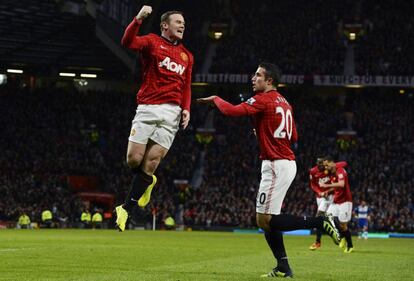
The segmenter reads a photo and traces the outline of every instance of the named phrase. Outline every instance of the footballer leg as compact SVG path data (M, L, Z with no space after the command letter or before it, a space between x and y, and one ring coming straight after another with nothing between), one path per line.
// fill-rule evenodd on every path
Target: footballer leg
M353 245L351 233L348 227L348 223L346 222L340 222L340 227L342 234L342 236L345 238L342 238L340 243L339 246L343 249L344 253L349 253L353 252Z
M286 272L281 271L278 267L275 267L273 270L266 274L261 275L260 277L263 278L293 278L293 272L290 270Z
M157 179L154 173L162 159L164 158L168 151L168 149L150 140L148 144L147 150L144 156L142 167L143 172L152 179L147 182L149 183L146 187L144 192L138 201L138 207L144 208L150 201L152 191L157 182Z
M125 231L126 225L128 218L128 212L124 209L123 205L120 205L115 208L116 222L117 229L121 232Z
M129 141L126 159L127 165L129 166L132 173L133 174L131 186L126 198L123 204L116 207L114 212L116 216L116 225L119 231L124 231L126 227L127 222L129 215L128 213L131 211L136 204L138 198L144 193L145 189L148 184L144 183L148 180L145 174L141 170L140 166L145 154L147 144L143 144Z
M339 245L339 247L344 250L345 250L346 246L347 246L346 239L345 238L341 238Z
M284 231L288 231L300 229L307 229L318 228L323 230L332 238L333 242L337 245L339 244L340 238L339 232L337 228L331 215L320 216L318 217L297 216L286 214L279 215L272 215L270 221L269 220L270 229L275 230Z
M368 239L368 227L366 224L363 228L363 232L362 236L365 240Z
M263 277L293 277L292 271L289 265L283 239L283 235L281 231L272 229L269 224L272 216L273 215L257 213L256 216L257 225L261 228L265 230L265 234L264 234L266 241L274 256L277 262L277 266L268 273L260 276Z
M321 247L321 243L322 229L318 228L316 228L316 241L308 248L311 250L316 250L320 248ZM317 212L317 216L324 216L325 214L325 212L319 211Z
M323 222L322 229L326 232L324 233L328 234L336 245L339 245L340 241L340 236L339 231L336 226L333 218L330 214L326 214L328 215L323 216Z
M320 248L321 247L321 243L319 242L314 242L314 244L313 242L309 248L311 250L316 250ZM320 231L319 229L318 231Z

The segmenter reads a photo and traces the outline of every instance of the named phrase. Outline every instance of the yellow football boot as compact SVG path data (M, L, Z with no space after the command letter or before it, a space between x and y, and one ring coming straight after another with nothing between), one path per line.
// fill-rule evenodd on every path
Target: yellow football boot
M151 193L154 187L157 182L157 179L155 175L152 175L153 180L152 182L147 188L144 193L140 198L138 201L138 206L142 208L144 208L150 201Z
M126 227L126 223L128 218L128 212L121 206L123 205L120 205L115 208L116 216L116 224L119 230L119 231L123 232L124 231Z

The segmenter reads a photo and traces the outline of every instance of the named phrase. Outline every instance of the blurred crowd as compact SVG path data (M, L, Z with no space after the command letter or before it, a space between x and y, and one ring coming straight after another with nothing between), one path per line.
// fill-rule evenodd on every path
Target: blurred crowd
M414 121L413 106L413 99L407 96L402 96L386 90L376 89L367 89L362 93L349 93L345 102L335 99L320 103L316 98L310 103L306 101L293 101L296 106L296 117L302 141L299 142L298 161L300 165L310 166L316 155L332 155L338 160L347 161L351 187L355 207L361 199L366 199L372 210L372 219L370 223L371 230L384 231L414 232L414 228L412 196L414 188L414 180L409 175L409 170L414 158L414 132L408 124ZM313 214L315 206L310 203L314 200L313 196L308 197L300 191L308 187L305 181L296 181L297 187L291 195L291 200L286 203L291 211ZM349 147L343 148L334 141L337 137L334 128L338 130L348 129L349 124L344 123L345 116L352 112L351 128L357 132L355 140ZM306 178L306 170L304 166L299 166L298 176L301 180ZM299 196L302 206L298 207L297 204L289 205L290 201L294 204Z
M412 3L404 1L398 1L396 4L388 1L380 1L367 0L361 1L360 18L365 26L365 34L355 46L356 73L362 75L366 74L375 75L411 75L414 73L413 68L414 59L412 55L414 51L414 43L411 36L414 30L414 20L411 14Z
M320 0L274 1L270 0L250 1L227 0L193 1L170 0L162 1L155 5L152 17L145 21L141 33L151 32L159 34L159 19L162 13L168 10L180 10L184 12L186 26L184 44L194 55L195 61L193 73L238 73L249 74L253 72L260 61L275 61L285 74L318 75L322 74L343 75L347 50L354 49L349 61L355 60L355 75L412 75L414 71L414 59L412 55L414 48L412 37L414 26L414 20L411 14L412 3L408 1L400 1L396 3L384 0L363 0L326 1ZM217 41L213 39L214 30L222 33L222 38ZM349 40L351 32L356 34L356 40ZM130 11L135 15L135 8ZM123 5L117 3L113 6Z
M0 91L1 132L0 147L0 221L16 221L23 211L34 221L40 218L43 209L50 209L57 222L73 225L79 222L85 206L66 181L67 175L92 175L99 177L99 189L116 195L116 205L122 202L129 188L132 175L124 162L130 125L135 112L135 102L133 93L105 92L96 91L83 93L55 88L39 89L33 92L2 87ZM365 199L372 210L370 225L372 231L414 232L414 206L412 201L414 181L409 172L414 160L414 132L409 125L414 122L413 100L407 96L394 94L390 91L368 90L358 94L350 92L340 98L335 95L316 95L304 90L282 88L283 92L294 107L299 136L299 142L295 149L298 166L297 176L285 200L282 212L304 215L316 215L315 197L308 184L308 171L314 164L316 157L330 154L338 160L347 161L355 207L360 199ZM214 116L215 133L211 144L201 144L196 139L196 129L203 127L210 108L193 104L191 125L188 130L180 131L172 147L156 173L159 179L150 205L143 211L137 211L132 220L136 224L151 224L152 213L155 209L157 222L163 222L168 217L174 217L181 212L184 225L206 229L219 227L255 228L255 200L260 178L260 162L257 156L257 146L249 118L227 118L216 112ZM184 179L191 183L202 153L205 153L201 186L179 190L173 180ZM351 127L358 133L350 146L339 146L337 140L337 130ZM236 94L230 91L226 98L237 104ZM100 134L98 138L90 138L91 127ZM104 207L92 202L91 210ZM352 112L352 118L346 121L345 112Z
M341 9L348 1L342 1L338 3L329 3L325 1L255 1L254 2L244 1L232 1L232 25L228 35L218 46L216 54L209 72L220 73L224 72L233 73L252 73L259 61L272 61L281 66L283 73L290 74L343 74L344 48L340 35L337 31L337 23L346 9Z
M256 1L218 0L213 1L161 1L154 11L156 17L144 31L159 32L159 13L178 7L184 11L186 20L185 44L195 55L195 73L201 72L209 52L209 39L206 35L214 23L225 24L223 39L217 43L208 73L252 73L260 61L276 62L285 74L343 74L345 49L351 43L355 51L356 75L412 75L414 71L414 44L413 40L414 18L411 14L411 2L376 0L328 2L323 0L309 1ZM3 86L0 90L0 221L17 221L21 214L27 214L32 221L42 221L43 210L50 210L56 223L62 225L75 225L81 221L85 206L68 184L67 175L94 176L99 179L99 191L116 194L116 205L123 201L131 181L131 175L125 163L126 149L131 122L136 108L134 93L99 91L78 92L74 89L50 87L30 91L26 88ZM283 211L300 215L312 215L317 212L314 195L308 186L308 169L314 165L315 157L329 154L339 161L347 161L355 207L360 199L364 199L372 209L370 228L376 231L413 232L413 180L409 172L414 158L413 99L405 95L398 95L383 89L366 89L360 94L321 95L300 89L282 89L294 107L300 140L295 149L299 172L285 200ZM171 149L157 171L158 182L151 204L143 211L136 211L132 221L136 224L149 223L155 211L158 223L181 214L183 224L203 228L212 228L220 226L248 228L255 228L255 199L260 177L260 162L257 156L257 146L249 118L227 118L216 113L214 119L215 132L211 144L200 143L196 138L197 129L203 127L210 108L193 104L190 128L179 133ZM201 185L180 191L174 183L177 178L192 182L196 168L203 168ZM360 24L362 30L355 42L351 42L344 36L346 24ZM350 140L338 139L337 130L352 129L358 134ZM228 95L219 93L235 103L239 103L239 91L226 89ZM91 212L105 207L92 202Z
M247 1L231 1L229 12L226 17L222 17L218 22L229 23L229 27L223 39L218 45L209 73L252 73L258 63L262 61L273 61L280 65L284 74L329 74L340 75L344 74L344 64L347 46L354 49L356 75L412 75L414 71L414 58L412 54L414 50L414 43L411 36L414 28L414 20L411 14L412 2L398 1L398 4L383 0L379 1L375 0L327 2L322 0L312 1L279 1L264 0L255 2ZM356 40L352 42L346 34L352 32L356 33Z

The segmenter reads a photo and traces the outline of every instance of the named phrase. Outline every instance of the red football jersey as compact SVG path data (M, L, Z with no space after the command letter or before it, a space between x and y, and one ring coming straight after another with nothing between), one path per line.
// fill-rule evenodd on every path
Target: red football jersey
M339 204L346 202L352 202L352 195L350 189L348 178L348 175L345 169L340 167L341 168L337 168L335 175L331 176L331 182L334 183L339 182L337 181L343 180L345 184L346 185L342 188L337 188L335 189L334 198L334 203Z
M297 141L297 134L291 107L284 97L275 90L272 90L265 93L259 93L244 103L234 106L218 97L214 97L214 103L223 114L233 116L252 115L260 150L260 159L265 160L270 160L283 159L294 160L295 156L291 148L291 144Z
M136 36L142 22L135 19L127 26L122 41L122 45L130 49L141 53L141 60L143 68L142 73L142 84L137 94L137 104L158 104L171 103L180 105L183 109L190 110L191 96L191 80L193 61L193 56L181 43L175 44L171 42L167 39L155 34L150 34L143 36Z
M294 160L295 156L291 148L291 144L297 141L297 133L295 123L293 117L292 108L285 98L275 90L259 93L245 102L235 106L216 96L212 101L223 114L231 116L237 116L252 115L260 150L260 159L265 160L270 160L283 159Z
M319 193L323 191L324 190L320 188L320 184L323 183L330 183L330 176L325 171L320 171L317 166L315 166L310 169L310 186L315 192L318 198L319 196L320 198ZM337 168L342 167L346 167L348 162L342 161L340 162L335 163Z
M328 183L330 182L330 178L329 175L325 174L325 171L319 171L318 166L314 166L310 171L310 186L315 192L318 198L319 197L320 197L319 193L323 191L323 190L320 189L320 184L323 183Z
M260 159L265 160L270 160L283 159L294 160L295 156L291 148L292 143L296 142L298 138L297 135L296 127L293 116L293 111L291 106L283 96L275 90L264 93L258 93L244 103L250 115L252 115L260 150Z

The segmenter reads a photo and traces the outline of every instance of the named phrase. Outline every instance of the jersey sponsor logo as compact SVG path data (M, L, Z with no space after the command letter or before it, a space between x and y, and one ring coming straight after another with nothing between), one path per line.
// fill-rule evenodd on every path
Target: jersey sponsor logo
M253 98L249 98L246 102L247 104L252 105L257 101L252 97Z
M180 55L183 60L187 62L188 61L188 57L186 53L182 52L181 51Z
M166 57L163 61L159 63L159 67L164 67L168 70L176 73L182 75L185 69L185 67L180 64L177 63L173 61L168 57Z

